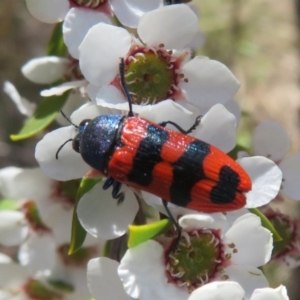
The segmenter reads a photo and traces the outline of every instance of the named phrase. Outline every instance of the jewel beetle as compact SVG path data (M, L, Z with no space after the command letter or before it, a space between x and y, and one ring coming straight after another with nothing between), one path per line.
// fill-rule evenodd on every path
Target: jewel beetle
M161 198L166 208L168 202L194 210L209 213L235 210L243 207L246 203L245 193L251 190L251 179L243 168L226 154L212 145L188 135L196 128L200 121L200 117L198 117L192 127L187 130L182 129L179 125L171 121L167 121L157 124L134 115L132 109L132 102L124 78L124 60L121 58L120 69L120 75L121 85L128 100L129 112L127 116L119 115L101 115L92 120L83 120L79 126L73 124L78 132L74 139L69 140L59 147L56 154L57 159L60 149L71 140L73 149L80 154L86 163L107 177L102 188L107 189L112 186L112 196L120 202L124 201L124 194L120 191L122 183L143 191L149 192ZM166 128L167 123L174 126L178 131Z

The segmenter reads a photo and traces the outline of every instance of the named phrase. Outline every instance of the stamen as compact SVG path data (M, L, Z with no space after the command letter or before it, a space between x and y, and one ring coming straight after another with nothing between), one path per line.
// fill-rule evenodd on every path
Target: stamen
M131 55L131 56L128 57L128 60L129 62L133 60L135 62L137 62L137 59L135 57Z
M192 245L191 244L190 238L187 232L183 231L182 231L181 235L183 236L181 237L184 237L188 245Z

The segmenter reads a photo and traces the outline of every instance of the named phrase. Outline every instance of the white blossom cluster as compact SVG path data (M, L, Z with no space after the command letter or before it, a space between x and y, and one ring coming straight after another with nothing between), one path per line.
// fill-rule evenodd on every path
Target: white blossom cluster
M184 4L165 5L162 0L25 0L30 13L40 21L48 23L62 22L62 34L69 53L67 57L47 56L32 59L21 68L25 78L39 84L51 84L51 88L41 91L42 97L53 97L69 92L68 100L62 109L73 124L69 124L61 115L57 119L59 124L67 125L46 134L36 147L35 156L40 168L28 169L9 167L0 170L0 192L3 198L13 200L16 208L0 210L0 244L7 246L19 246L15 258L0 255L0 299L73 299L87 300L93 298L99 300L126 299L153 300L204 300L208 299L233 300L284 300L288 299L286 288L282 286L271 289L261 267L268 263L272 256L274 242L272 233L262 225L261 219L248 210L268 205L272 200L285 197L300 201L299 179L300 175L299 154L288 156L289 142L286 132L277 123L269 122L258 125L253 136L253 153L240 152L238 162L252 179L252 189L246 195L246 206L239 211L206 214L169 204L169 209L183 232L175 251L172 247L177 236L168 232L128 249L122 245L123 253L118 259L111 258L112 248L124 241L130 225L134 223L142 208L153 213L155 219L160 213L166 214L161 199L151 194L123 185L121 191L125 193L125 200L119 205L110 192L102 188L105 177L92 189L81 197L77 207L78 219L88 235L78 255L67 256L76 193L69 194L80 185L77 180L89 173L91 168L72 147L71 143L63 144L77 134L76 127L81 121L103 115L128 114L129 106L119 80L120 57L124 59L126 83L133 102L133 113L155 123L171 120L184 128L190 128L197 116L202 115L201 124L190 134L228 153L236 147L236 129L240 116L240 110L234 98L240 84L232 72L222 63L202 56L195 56L192 50L205 42L198 26L199 20L192 5ZM17 106L20 112L30 118L35 108L29 101L22 97L11 83L7 82L3 88ZM294 226L294 248L282 260L299 261L298 226ZM75 186L69 186L67 182L73 182Z

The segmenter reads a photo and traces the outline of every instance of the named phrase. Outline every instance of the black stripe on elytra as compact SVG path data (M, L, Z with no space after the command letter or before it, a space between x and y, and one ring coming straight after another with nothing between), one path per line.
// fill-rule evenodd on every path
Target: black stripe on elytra
M170 188L170 194L171 202L178 205L183 206L187 206L191 200L191 191L194 185L200 180L205 178L203 167L203 162L205 158L210 152L210 148L209 144L199 140L193 140L186 148L183 154L176 162L172 164L173 168L173 177L172 184Z
M222 204L231 203L235 198L237 189L240 183L240 179L239 174L235 171L229 166L224 166L220 169L219 176L219 180L216 185L212 189L210 193L210 198L212 202L218 204Z
M160 153L162 148L165 143L169 138L169 133L163 129L152 125L148 125L146 129L147 131L146 135L140 143L136 154L133 160L133 164L131 172L127 176L130 181L138 184L143 186L147 186L151 183L152 179L152 172L155 166L158 162L162 161Z

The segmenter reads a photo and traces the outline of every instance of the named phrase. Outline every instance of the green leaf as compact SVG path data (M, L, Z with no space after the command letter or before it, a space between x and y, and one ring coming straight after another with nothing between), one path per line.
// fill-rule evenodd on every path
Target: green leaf
M168 219L165 219L152 223L144 225L130 225L129 227L129 231L128 248L132 248L151 239L160 234L168 230L172 227L172 222Z
M62 292L66 292L69 293L74 292L75 289L74 288L72 285L66 282L59 280L48 280L48 283L57 290Z
M43 98L32 117L29 118L25 123L23 127L18 134L12 135L9 137L14 141L16 141L28 138L33 136L41 131L51 124L56 118L61 109L67 100L69 94L69 90L60 96L55 96L47 97Z
M282 240L281 236L279 234L275 229L271 222L268 219L260 210L256 208L251 208L253 209L249 209L250 212L258 216L261 220L262 226L269 230L273 235L273 240L274 242L278 242Z
M0 211L3 210L17 210L19 206L18 205L16 201L9 199L1 199L0 202Z
M72 225L71 234L71 240L68 252L69 256L70 255L76 252L83 244L86 236L86 232L79 221L77 213L77 207L81 197L92 189L95 185L101 181L101 178L96 178L98 179L93 178L83 177L78 190L77 192L76 201L73 213Z
M67 56L68 51L63 39L62 28L62 24L64 23L60 22L62 23L57 23L54 27L52 34L52 35L48 44L47 50L47 54L50 55L58 56L63 57Z

